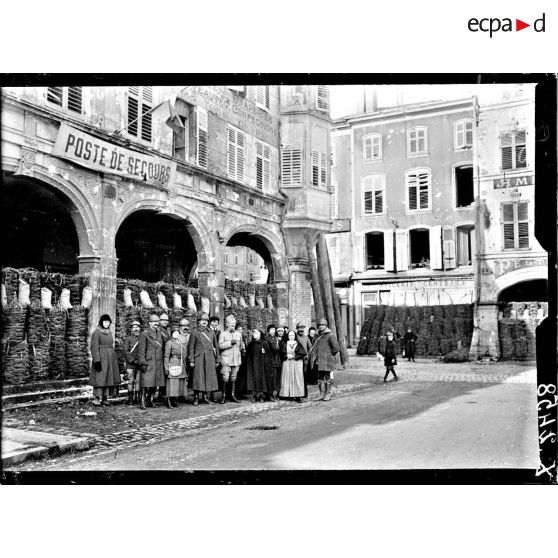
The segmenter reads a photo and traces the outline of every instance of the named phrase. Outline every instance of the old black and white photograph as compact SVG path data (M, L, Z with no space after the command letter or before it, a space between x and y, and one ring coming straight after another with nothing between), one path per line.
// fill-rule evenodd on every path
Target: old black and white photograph
M88 85L50 77L47 84L2 87L2 467L7 472L165 471L224 472L398 471L509 470L541 471L539 404L554 393L537 385L537 327L549 316L548 249L536 234L535 177L535 80L488 83L349 83L295 80L252 84L206 84L162 85L139 75L135 85Z

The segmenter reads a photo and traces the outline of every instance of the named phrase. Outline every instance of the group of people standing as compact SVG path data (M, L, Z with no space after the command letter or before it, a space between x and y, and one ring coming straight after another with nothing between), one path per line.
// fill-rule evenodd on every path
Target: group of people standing
M241 324L231 315L227 316L225 331L219 331L219 318L203 313L198 317L197 328L190 331L190 322L183 317L178 327L169 328L169 319L167 315L150 314L148 327L142 332L140 322L134 321L131 325L131 332L123 344L128 390L128 405L139 403L142 410L155 406L155 393L165 399L168 408L176 407L180 398L187 401L192 389L194 406L216 402L214 392L221 392L220 403L224 404L227 400L237 403L244 394L250 393L252 401L276 401L279 397L301 402L307 395L307 384L318 384L322 401L331 400L331 375L340 346L324 318L318 321L318 329L311 327L306 336L304 323L297 324L296 331L281 326L269 325L265 333L256 328L249 332L247 341ZM108 395L120 385L120 374L110 327L112 322L110 316L103 315L91 339L92 363L89 382L93 387L94 405L108 405Z

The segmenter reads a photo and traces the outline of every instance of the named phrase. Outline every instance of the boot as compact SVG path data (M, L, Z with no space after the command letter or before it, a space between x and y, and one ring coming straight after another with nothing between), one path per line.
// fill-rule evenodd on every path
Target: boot
M130 406L133 405L134 393L133 391L129 391L128 394L128 400L127 404Z
M136 404L139 402L140 396L139 397L140 392L139 390L135 390L134 392L133 390L133 403Z
M173 406L171 402L171 398L167 396L166 399L166 404L167 408L172 409L173 407Z
M227 381L223 381L222 392L221 401L220 399L220 404L224 404L226 402L227 392L229 382Z
M232 402L239 403L240 401L236 398L235 393L235 387L236 381L233 381L229 384L231 384L230 393L230 399Z
M198 406L199 404L199 392L195 391L194 392L194 399L193 404L194 406Z
M142 388L141 391L141 396L140 409L142 410L146 410L146 388Z
M104 406L108 406L109 404L107 398L107 396L103 396L101 401L101 405Z
M327 401L331 400L331 380L325 380L325 389L323 399L323 401Z
M171 403L174 408L175 408L179 407L178 398L176 397L172 398L171 399Z
M147 407L153 408L157 407L153 400L155 393L155 388L148 388L147 401Z
M208 399L206 396L206 399L207 403L215 403L216 401L215 402L214 392L211 392L210 391Z

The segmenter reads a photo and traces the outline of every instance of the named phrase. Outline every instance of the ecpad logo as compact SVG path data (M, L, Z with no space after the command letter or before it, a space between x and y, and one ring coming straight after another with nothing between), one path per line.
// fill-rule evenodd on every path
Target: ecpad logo
M472 18L468 20L468 29L472 32L488 32L491 39L493 34L500 31L505 32L514 32L512 18L480 18L482 19ZM533 24L533 28L535 32L545 32L545 13L543 13L541 17L535 20ZM515 21L515 31L519 31L531 26L532 25L516 18Z

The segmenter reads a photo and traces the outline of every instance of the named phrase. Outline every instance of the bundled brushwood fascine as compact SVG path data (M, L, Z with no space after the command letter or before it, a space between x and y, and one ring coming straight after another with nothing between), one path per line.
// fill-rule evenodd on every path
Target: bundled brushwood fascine
M32 302L28 310L27 340L30 345L36 345L44 342L48 339L49 335L48 310L43 309L40 302Z
M2 281L6 287L6 292L8 303L10 303L18 298L19 284L19 273L17 269L8 267L2 269Z
M157 292L163 294L165 297L166 302L168 307L171 308L173 307L173 294L175 291L175 286L172 284L163 282L159 282L155 284Z
M3 378L5 383L13 385L21 385L29 382L30 378L28 344L26 340L16 343L8 342L6 345L3 362L4 368Z
M455 317L450 317L446 316L442 321L442 332L443 336L449 338L454 336L455 332Z
M2 337L11 343L20 343L24 339L26 330L28 309L30 307L20 305L16 300L12 300L6 307L2 309Z
M155 283L145 283L144 289L148 294L150 299L154 305L157 305L157 288Z
M33 268L24 268L19 270L19 277L24 280L29 284L30 292L30 298L31 302L40 302L41 296L41 276L39 271Z
M65 286L66 278L64 274L58 273L41 272L41 287L48 288L52 293L52 297L51 301L53 305L58 304L62 290Z
M445 338L447 337L442 337L439 342L439 348L440 354L445 355L449 353L452 349L451 344L451 339Z
M140 304L140 292L145 289L146 282L139 280L131 279L127 281L127 286L131 291L131 296L133 304Z
M66 373L67 377L82 377L88 374L89 368L87 341L87 310L80 306L68 310L68 316L66 332Z
M444 307L442 306L437 305L432 307L432 313L436 319L440 320L444 318Z
M125 279L117 278L116 283L116 298L117 302L123 302L124 300L124 289L129 288L127 285L127 281Z
M50 362L51 358L50 351L50 340L48 339L32 344L28 344L29 356L29 363L30 381L43 381L48 379L50 374Z
M79 306L81 303L81 295L83 287L82 284L82 276L80 275L65 276L65 288L69 289L70 293L70 304L73 306Z
M47 310L50 345L50 356L49 377L52 379L64 378L66 373L66 333L67 311L55 306L52 310Z
M182 308L173 308L169 310L170 327L174 328L175 327L179 327L180 323L180 321L185 315L186 311ZM190 324L191 327L194 324Z

